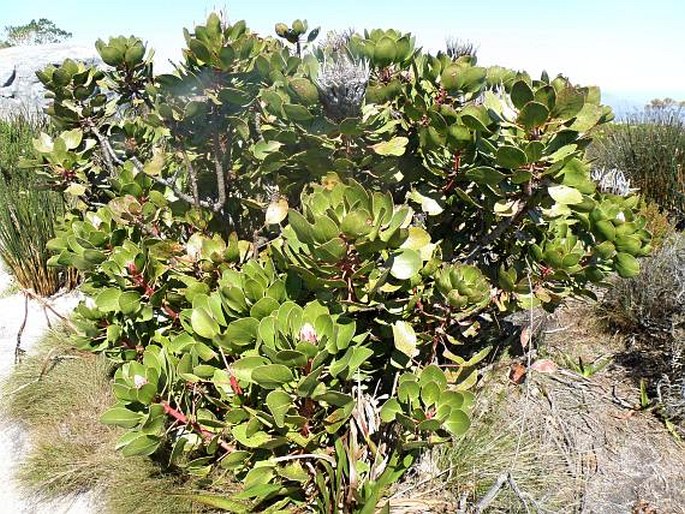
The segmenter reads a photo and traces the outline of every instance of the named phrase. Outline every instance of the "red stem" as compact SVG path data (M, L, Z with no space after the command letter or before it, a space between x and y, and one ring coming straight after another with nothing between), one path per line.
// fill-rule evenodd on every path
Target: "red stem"
M160 403L163 407L166 414L183 424L188 425L200 434L206 442L211 441L216 435L200 426L197 422L190 421L185 414L174 408L166 401L161 401ZM236 449L223 440L219 439L218 443L221 448L228 452L232 452Z

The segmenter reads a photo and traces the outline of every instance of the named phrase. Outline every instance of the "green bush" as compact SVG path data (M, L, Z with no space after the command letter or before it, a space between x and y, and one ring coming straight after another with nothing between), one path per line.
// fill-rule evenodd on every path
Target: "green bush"
M34 169L23 169L19 167L21 160L33 154L32 139L36 137L45 126L40 120L22 116L17 116L8 120L0 120L0 257L22 288L29 289L42 296L50 296L64 286L71 287L75 284L75 275L73 271L62 271L46 266L51 254L47 247L48 241L55 237L55 223L65 215L64 199L59 192L54 192L42 187Z
M51 183L71 194L81 207L68 215L63 232L51 242L55 264L75 267L85 275L84 290L94 298L77 309L81 347L108 354L120 363L114 377L115 405L102 420L128 429L118 444L125 455L153 455L198 476L223 467L243 481L243 491L229 498L203 497L203 501L233 511L276 511L297 505L321 512L373 512L388 486L400 477L421 449L462 435L468 428L479 364L487 355L501 315L538 306L551 310L570 294L591 294L588 286L615 271L626 277L639 273L637 258L649 252L649 235L635 210L637 199L598 192L583 157L593 129L611 119L611 109L600 105L598 89L576 87L563 77L537 79L498 67L477 67L475 56L429 55L415 48L411 34L377 30L340 38L345 44L313 46L317 34L302 21L275 26L281 40L256 36L241 22L226 27L212 14L205 25L186 32L184 59L173 74L153 75L150 54L139 39L118 37L96 45L109 70L100 71L69 60L38 74L55 101L48 111L62 133L35 141L41 164L51 171Z
M678 109L647 109L641 113L630 116L622 122L607 127L592 146L590 154L598 168L619 169L623 171L634 187L638 188L645 199L655 203L663 210L669 213L675 222L682 222L685 217L685 120L683 111Z

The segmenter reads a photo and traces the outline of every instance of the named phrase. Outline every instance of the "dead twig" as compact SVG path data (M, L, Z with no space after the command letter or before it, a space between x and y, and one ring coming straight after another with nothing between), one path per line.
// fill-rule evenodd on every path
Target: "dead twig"
M533 498L528 494L522 491L509 471L508 471L501 474L485 495L474 507L471 514L481 514L495 499L507 483L511 489L521 502L528 513L529 511L529 504L539 511L540 508Z
M25 302L24 303L24 313L23 320L18 331L17 336L17 340L15 348L15 365L20 361L20 357L25 351L21 348L21 344L22 336L26 326L28 317L28 307L29 299L28 292L24 291Z

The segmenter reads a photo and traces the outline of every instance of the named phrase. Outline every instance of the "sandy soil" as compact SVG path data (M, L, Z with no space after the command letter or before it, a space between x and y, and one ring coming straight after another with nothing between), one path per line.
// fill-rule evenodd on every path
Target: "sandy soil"
M7 421L6 417L0 415L0 512L12 514L90 514L97 511L91 506L90 498L86 495L48 503L37 503L20 492L13 478L29 445L22 428L19 424ZM17 334L24 317L25 301L23 294L18 292L0 297L0 381L4 381L10 373L14 365ZM22 338L22 348L30 354L49 325L43 308L38 302L30 301L28 320ZM56 311L62 314L70 312L78 302L78 296L73 294L59 296L50 302ZM11 277L0 268L0 294L11 287ZM50 313L50 320L54 323L57 318Z

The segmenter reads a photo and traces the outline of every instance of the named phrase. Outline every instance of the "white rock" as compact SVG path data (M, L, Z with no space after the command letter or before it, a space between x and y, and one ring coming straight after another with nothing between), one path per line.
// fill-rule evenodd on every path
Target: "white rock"
M94 47L88 47L66 43L55 43L35 46L19 46L0 49L0 118L5 118L16 113L30 113L41 112L46 103L44 87L37 77L36 72L51 64L58 65L68 58L92 64L102 63Z

